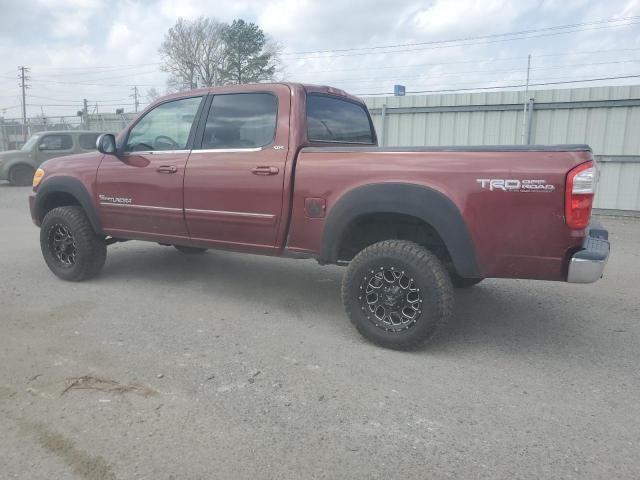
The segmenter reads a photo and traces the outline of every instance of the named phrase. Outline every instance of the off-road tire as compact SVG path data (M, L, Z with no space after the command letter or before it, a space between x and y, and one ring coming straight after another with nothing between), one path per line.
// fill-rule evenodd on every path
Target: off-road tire
M101 271L106 259L106 244L103 237L96 234L90 222L81 207L75 206L64 206L53 209L44 216L40 232L40 244L45 261L52 272L61 279L68 281L80 281L89 279L96 276ZM75 259L72 265L67 265L57 256L52 244L52 237L59 226L71 234L76 252Z
M9 171L8 176L9 183L16 186L32 186L33 177L35 173L35 169L31 166L22 164L14 165Z
M399 240L390 240L377 243L364 249L350 262L342 282L342 300L349 318L358 331L367 339L383 347L400 350L410 350L424 346L451 315L453 308L453 291L449 274L439 259L431 252L414 242ZM421 298L420 309L412 324L399 331L389 331L362 303L363 290L367 289L367 279L372 277L377 271L382 269L400 271L408 277L419 290Z
M456 272L451 272L450 275L452 284L454 288L469 288L479 283L484 279L480 278L467 278L459 276Z
M179 251L184 254L192 255L197 254L202 254L206 252L207 248L198 247L186 246L178 245L174 245L175 248Z

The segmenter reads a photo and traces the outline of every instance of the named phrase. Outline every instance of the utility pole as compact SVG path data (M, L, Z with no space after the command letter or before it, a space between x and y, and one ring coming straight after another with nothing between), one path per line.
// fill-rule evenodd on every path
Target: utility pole
M135 113L139 112L138 111L139 105L139 94L137 86L133 86L133 94L130 96L134 98L134 103Z
M26 75L30 72L30 68L23 66L18 66L20 83L19 86L21 87L22 95L22 112L23 128L22 126L23 134L23 141L26 143L28 136L27 126L26 109L26 91L29 87L27 82L31 79Z
M87 99L83 99L83 110L84 124L85 122L84 128L88 130L89 128L89 124L88 107L88 103Z
M523 103L523 113L522 130L521 143L525 144L526 129L527 115L527 110L529 102L527 98L529 86L530 77L531 59L531 54L529 54L528 57L527 67L526 82Z

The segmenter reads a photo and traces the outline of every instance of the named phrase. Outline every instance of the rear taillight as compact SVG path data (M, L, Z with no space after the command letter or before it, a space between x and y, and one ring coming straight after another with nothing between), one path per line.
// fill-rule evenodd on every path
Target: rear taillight
M590 221L596 180L595 171L595 167L593 162L588 162L575 168L568 173L566 184L565 209L565 217L567 225L573 229L583 229L587 227Z

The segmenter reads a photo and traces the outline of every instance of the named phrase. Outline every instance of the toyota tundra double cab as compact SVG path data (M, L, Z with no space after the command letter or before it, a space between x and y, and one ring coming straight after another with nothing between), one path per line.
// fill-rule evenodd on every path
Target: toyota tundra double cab
M346 264L341 297L350 320L366 338L388 348L407 349L423 345L453 312L453 287L469 287L487 278L512 278L584 283L596 282L602 275L609 253L608 232L590 221L596 174L592 153L587 145L380 148L367 107L357 98L333 87L287 84L240 85L197 90L167 96L153 103L116 137L107 133L98 138L97 151L48 160L36 172L29 201L33 220L40 229L40 245L45 260L52 272L63 280L80 281L96 276L105 264L107 245L124 240L139 240L171 245L186 254L198 254L213 249L316 260L322 264Z

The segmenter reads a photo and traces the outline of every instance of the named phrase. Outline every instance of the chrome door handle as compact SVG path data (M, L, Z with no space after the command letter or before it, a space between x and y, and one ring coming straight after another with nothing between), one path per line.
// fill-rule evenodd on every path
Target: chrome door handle
M166 165L162 165L157 168L157 172L162 173L170 174L172 173L176 173L178 169L177 168L176 166L170 165L172 166Z
M271 175L275 175L279 173L279 169L277 167L267 166L259 166L252 169L251 172L256 175L264 175L262 176Z

